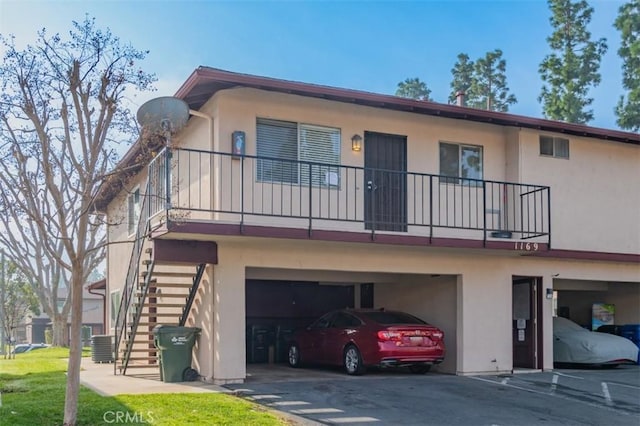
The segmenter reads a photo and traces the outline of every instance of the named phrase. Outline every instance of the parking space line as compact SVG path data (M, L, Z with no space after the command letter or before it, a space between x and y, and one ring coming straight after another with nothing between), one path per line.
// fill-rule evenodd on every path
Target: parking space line
M321 419L320 421L324 422L341 424L350 423L376 422L380 421L379 419L371 417L341 417L339 418L329 418Z
M608 382L607 381L608 385L613 385L618 386L625 387L637 390L640 390L640 387L626 384L619 383L613 382Z
M584 380L584 377L581 377L567 374L555 371L554 370L554 374L561 376L568 377L570 378Z
M603 382L602 383L602 391L607 405L612 406L613 404L608 388L607 383Z
M504 378L501 382L501 384L505 385L509 382L510 378Z
M264 395L253 395L246 397L249 399L255 400L274 399L281 399L281 396L275 395L266 394Z
M559 398L575 402L584 404L601 409L610 410L617 413L625 415L629 415L632 414L627 412L615 409L615 407L604 406L600 404L584 401L574 398L564 396L557 394L552 394L547 392L543 392L530 389L523 387L510 384L504 384L503 386L509 387L536 394L553 397ZM480 377L472 376L468 378L480 381L494 384L501 385L500 382L495 381L487 379Z
M300 415L317 414L341 413L345 411L339 409L333 408L311 408L309 409L302 409L290 410L289 413Z
M279 401L277 402L270 403L267 405L278 406L293 406L306 405L310 405L310 403L305 401Z
M537 390L530 389L523 387L506 383L498 382L489 379L481 378L483 377L470 376L469 378L489 383L498 384L500 384L509 387L514 388L533 393L544 395L549 395L549 393L545 392L535 391Z
M556 391L559 378L560 377L556 374L554 374L552 378L551 391L552 394L555 394Z

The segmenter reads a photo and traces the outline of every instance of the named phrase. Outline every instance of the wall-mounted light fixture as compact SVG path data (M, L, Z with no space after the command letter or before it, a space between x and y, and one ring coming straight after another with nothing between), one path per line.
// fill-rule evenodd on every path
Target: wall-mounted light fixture
M551 288L547 288L546 291L546 298L549 299L553 299L553 289Z
M352 151L357 152L361 151L362 147L361 142L362 144L362 138L359 134L354 134L351 139L352 143Z

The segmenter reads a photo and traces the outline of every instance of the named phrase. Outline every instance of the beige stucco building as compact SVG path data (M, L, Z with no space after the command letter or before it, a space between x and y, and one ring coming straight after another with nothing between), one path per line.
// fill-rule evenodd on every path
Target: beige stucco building
M191 115L185 127L173 135L166 150L157 139L134 146L122 162L123 167L139 164L129 179L106 185L97 204L117 225L109 228L109 242L128 241L132 244L110 244L108 255L109 327L118 342L118 356L129 368L156 367L149 334L156 323L181 323L202 329L194 354L194 366L206 380L221 383L244 381L248 361L278 361L280 332L305 323L322 311L344 306L403 309L443 329L448 354L437 370L460 375L509 372L519 368L548 369L553 367L552 317L558 309L578 323L590 327L592 303L614 303L616 324L640 323L640 192L634 189L640 177L640 135L462 107L234 73L201 67L194 72L175 95L187 103ZM255 344L256 333L268 328L274 333L268 353ZM129 337L133 321L136 335Z

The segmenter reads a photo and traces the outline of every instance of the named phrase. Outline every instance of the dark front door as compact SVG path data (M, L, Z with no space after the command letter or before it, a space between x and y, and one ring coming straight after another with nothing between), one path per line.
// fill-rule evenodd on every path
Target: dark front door
M542 359L538 356L541 352L541 341L540 337L541 329L538 319L541 308L539 282L538 278L529 277L525 278L514 278L512 291L513 323L513 368L540 368Z
M364 154L365 158L365 229L407 232L406 170L407 164L406 136L393 135L371 132L365 132Z

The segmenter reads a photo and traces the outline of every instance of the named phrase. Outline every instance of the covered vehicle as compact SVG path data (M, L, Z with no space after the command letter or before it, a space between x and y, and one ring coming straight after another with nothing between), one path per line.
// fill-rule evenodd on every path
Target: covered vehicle
M12 352L14 354L24 353L32 351L38 349L40 349L49 347L48 345L40 343L36 343L38 344L20 344L16 345Z
M294 332L288 351L289 366L296 367L303 363L312 363L342 366L348 374L355 375L364 373L366 366L391 367L407 366L414 373L426 373L432 365L440 363L444 360L445 353L444 334L440 329L414 316L403 312L367 309L345 309L330 312L322 316L305 329Z
M553 347L555 364L574 364L600 366L616 366L620 364L635 364L638 357L638 347L628 339L607 333L593 332L586 329L568 319L560 317L553 317L553 326L554 343Z

